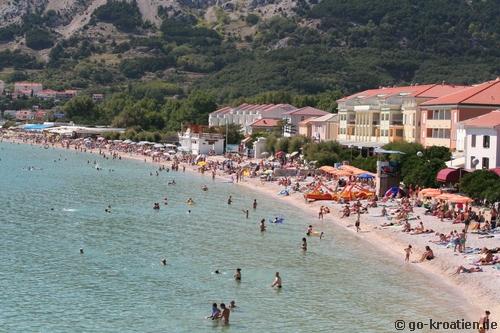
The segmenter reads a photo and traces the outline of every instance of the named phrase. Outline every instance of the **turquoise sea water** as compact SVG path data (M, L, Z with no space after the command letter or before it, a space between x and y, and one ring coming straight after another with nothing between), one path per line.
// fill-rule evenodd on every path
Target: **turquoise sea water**
M394 320L457 319L464 316L460 298L418 271L397 263L350 233L339 228L321 227L329 231L325 239L310 238L308 253L302 253L300 245L306 226L317 221L291 207L236 186L189 173L160 173L159 177L148 174L155 168L142 162L105 160L95 155L6 143L0 143L0 332L358 332L394 332ZM228 302L234 299L239 307L232 313L230 327L225 327L204 318L209 315L212 302ZM266 234L259 233L258 222L262 217L268 218L276 214L284 215L287 221L281 225L269 225ZM281 291L270 289L275 271L281 271L284 286ZM242 267L243 280L238 284L231 278L236 267ZM260 200L257 212L251 209L253 198ZM88 161L97 160L103 171L98 171ZM160 212L152 209L153 201L162 203ZM191 196L197 204L189 207L184 203ZM250 208L250 218L246 220L242 210ZM229 207L226 202L230 193L235 202ZM159 265L162 257L168 258L168 266ZM177 185L168 187L166 182L175 178ZM209 192L200 191L201 184L208 184ZM106 205L112 205L112 213L105 213ZM217 269L222 270L221 276L211 273ZM163 205L165 195L169 204Z

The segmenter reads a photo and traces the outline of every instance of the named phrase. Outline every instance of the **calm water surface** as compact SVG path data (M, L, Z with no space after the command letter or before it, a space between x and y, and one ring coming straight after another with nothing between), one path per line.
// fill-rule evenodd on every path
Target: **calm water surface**
M0 144L0 332L357 332L393 332L395 319L456 319L464 316L464 310L458 306L461 301L446 288L431 281L428 276L397 263L350 233L337 228L320 242L317 238L310 239L307 255L300 251L300 241L308 224L316 222L290 206L260 197L257 212L251 210L252 200L258 196L236 186L187 173L160 173L159 177L148 175L155 167L139 162L105 160L94 155L5 143ZM231 325L225 328L203 317L209 315L212 302L227 302L235 300L239 308L231 314ZM283 225L269 225L266 234L259 233L258 220L281 213L287 219ZM284 290L278 291L269 288L275 271L281 271L284 283ZM241 283L233 282L232 275L236 267L242 267L243 279ZM151 210L152 202L161 202L166 195L169 203L158 211ZM88 161L97 160L104 171L98 172ZM234 197L233 206L225 204L229 193ZM189 207L184 203L191 196L197 204ZM251 209L250 217L247 221L241 209ZM209 192L201 192L200 185L208 183ZM168 266L159 265L162 257L168 258ZM174 178L178 185L167 187L167 182ZM112 214L105 213L106 205L112 205ZM216 269L222 270L222 275L211 274ZM84 255L78 254L81 247L86 251Z

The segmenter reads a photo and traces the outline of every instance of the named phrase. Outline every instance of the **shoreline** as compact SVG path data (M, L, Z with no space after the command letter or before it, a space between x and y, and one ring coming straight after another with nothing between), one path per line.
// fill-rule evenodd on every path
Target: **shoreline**
M430 262L415 264L411 263L407 264L403 263L404 254L403 249L410 243L418 250L429 244L429 239L435 239L434 234L409 236L395 228L379 228L381 218L373 216L374 210L378 212L381 208L370 209L370 213L361 215L361 228L364 232L356 233L352 227L356 218L352 216L346 219L341 219L339 209L341 205L327 201L308 203L303 200L302 193L293 193L285 197L276 195L283 188L273 182L262 182L257 178L246 178L234 183L274 200L280 199L289 205L305 212L310 219L307 223L327 231L327 235L334 232L333 228L342 228L347 231L353 232L358 238L390 256L398 264L397 260L401 260L401 266L407 266L411 269L415 268L430 277L429 283L433 283L433 279L438 279L450 292L462 297L469 304L456 304L468 311L471 320L476 320L486 308L491 311L494 319L500 311L500 303L494 301L500 299L500 270L495 272L463 274L452 276L451 273L461 264L468 266L462 259L462 254L455 256L451 249L439 248L435 244L430 245L436 254L436 258ZM171 162L166 161L158 162L152 161L152 157L115 151L122 159L135 160L150 165L171 167ZM448 222L440 222L437 218L430 216L423 216L423 211L414 210L422 216L422 221L436 231L441 231L433 225L438 224L459 229ZM324 220L318 220L317 215L320 205L329 206L331 213L324 216ZM203 177L210 177L209 173L202 174L192 165L181 163L188 172L196 173ZM3 138L7 142L43 147L43 145L31 142L24 142L20 140ZM59 145L54 145L53 149L60 149L69 151L84 152L79 150L75 150L73 146L66 148ZM99 148L85 150L86 153L99 155ZM218 172L215 178L225 180L229 179ZM413 260L420 256L420 252L413 253ZM110 151L106 149L101 150L108 155ZM429 219L436 220L431 226Z

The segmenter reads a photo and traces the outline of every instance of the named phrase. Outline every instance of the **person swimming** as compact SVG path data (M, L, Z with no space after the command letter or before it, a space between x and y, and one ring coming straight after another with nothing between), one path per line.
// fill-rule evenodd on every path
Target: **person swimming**
M153 208L155 210L159 210L160 208L160 207L159 203L154 203Z
M80 254L84 254L84 252L83 248L80 248L79 250Z
M188 206L189 205L193 205L194 204L194 200L191 198L190 197L187 201Z
M161 261L161 264L165 266L167 263L167 261L164 257Z
M227 204L230 205L232 204L232 197L231 195L228 197Z
M201 187L202 191L208 191L208 187L205 185L204 185Z
M307 242L306 238L302 238L302 245L301 247L303 251L307 251Z
M265 232L266 230L265 219L262 219L260 223L260 230L261 232Z

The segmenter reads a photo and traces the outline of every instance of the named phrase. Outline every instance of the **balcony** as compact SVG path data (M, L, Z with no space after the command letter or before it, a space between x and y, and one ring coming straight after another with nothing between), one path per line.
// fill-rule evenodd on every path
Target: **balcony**
M427 119L426 126L428 128L441 128L450 129L451 127L451 121L450 119L446 120L431 119Z
M447 147L449 148L451 142L449 138L436 138L428 137L426 138L425 139L425 145L426 147L435 146L442 146Z

